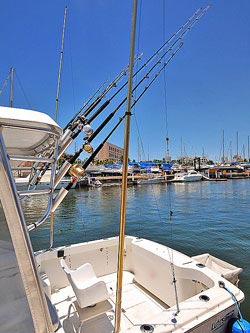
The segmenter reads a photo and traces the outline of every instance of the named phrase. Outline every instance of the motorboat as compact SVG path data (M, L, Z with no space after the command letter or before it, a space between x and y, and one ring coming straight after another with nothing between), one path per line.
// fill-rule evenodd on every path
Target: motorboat
M203 175L200 173L194 170L188 170L184 172L179 172L175 173L174 177L172 181L175 182L193 182L202 180Z

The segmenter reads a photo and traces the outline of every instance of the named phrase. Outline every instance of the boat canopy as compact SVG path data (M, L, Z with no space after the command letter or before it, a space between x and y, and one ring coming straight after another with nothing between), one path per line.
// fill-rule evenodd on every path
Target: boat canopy
M52 118L45 114L40 112L8 107L0 107L0 124L3 128L2 132L6 147L9 154L24 154L27 156L36 156L43 153L49 146L54 145L54 136L61 136L62 130L60 127Z

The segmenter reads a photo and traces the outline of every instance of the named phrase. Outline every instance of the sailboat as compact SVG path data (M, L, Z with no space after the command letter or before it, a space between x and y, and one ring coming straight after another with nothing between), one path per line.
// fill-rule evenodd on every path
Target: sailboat
M64 173L56 174L56 162L62 148L66 146L69 139L58 124L47 115L38 111L0 107L0 181L1 185L0 198L0 288L1 292L0 315L0 328L3 333L22 332L46 333L51 332L65 333L82 332L90 333L123 332L186 332L203 333L210 332L225 333L229 328L233 332L244 326L244 332L249 332L249 324L242 318L239 307L244 298L244 294L238 287L238 276L242 269L208 255L191 257L150 240L124 235L125 227L127 163L124 162L121 211L120 236L53 248L53 218L51 218L50 230L51 244L50 248L34 253L30 240L28 231L37 228L49 215L53 215L60 202L67 193L67 189L62 189L56 196L54 190ZM28 160L41 165L50 165L52 169L50 186L46 191L35 188L29 191L18 191L12 173L11 160ZM42 218L27 228L21 204L21 198L40 194L49 196L48 206ZM131 46L125 133L125 146L124 161L128 161L129 124L133 60L133 48ZM133 30L135 30L136 0L134 0ZM73 173L81 172L75 166ZM133 31L131 39L135 40ZM64 172L68 169L63 165Z

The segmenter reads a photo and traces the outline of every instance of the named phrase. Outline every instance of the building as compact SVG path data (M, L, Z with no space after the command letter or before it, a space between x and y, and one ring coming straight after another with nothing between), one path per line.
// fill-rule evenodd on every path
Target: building
M108 142L105 142L104 145L100 151L98 155L98 160L101 161L107 160L111 160L115 163L117 163L121 161L123 156L123 148L121 148Z

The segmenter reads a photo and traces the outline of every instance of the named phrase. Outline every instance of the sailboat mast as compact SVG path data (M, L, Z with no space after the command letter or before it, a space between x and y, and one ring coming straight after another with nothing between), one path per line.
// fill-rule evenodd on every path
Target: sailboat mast
M248 162L250 161L249 158L250 158L249 155L250 157L249 152L249 134L248 137L247 145L248 157Z
M224 165L225 161L225 154L224 150L225 146L224 141L224 131L223 129L223 133L222 137L223 135L222 139L223 143L222 141L222 162Z
M13 66L10 70L10 107L13 107L13 103L14 89L14 69Z
M127 98L126 113L124 133L124 145L123 162L122 185L121 205L120 214L120 224L119 243L118 256L117 279L116 297L115 320L115 328L114 332L116 333L120 332L121 316L122 285L123 275L124 244L125 233L126 211L127 186L128 168L129 143L130 133L131 102L132 92L132 81L133 77L134 57L135 39L136 27L137 5L138 0L133 0L133 7L132 24L130 40L130 57L129 62L128 85Z
M58 111L59 96L60 86L61 76L62 68L62 64L64 49L64 39L66 23L67 9L67 7L65 7L64 15L64 19L62 33L61 49L60 56L59 70L58 75L57 91L56 94L56 104L55 109L54 120L57 121Z

